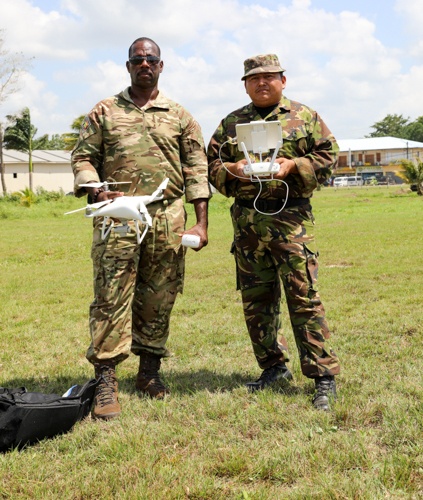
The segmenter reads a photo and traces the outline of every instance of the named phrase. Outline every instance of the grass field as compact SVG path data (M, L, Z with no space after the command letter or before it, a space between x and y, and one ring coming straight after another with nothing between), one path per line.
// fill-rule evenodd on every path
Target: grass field
M239 293L235 289L235 269L229 250L232 235L228 211L231 202L216 194L210 205L209 246L199 253L188 250L184 295L179 297L172 318L169 344L174 356L163 362L163 376L173 394L163 402L139 398L133 388L138 360L132 356L118 368L122 414L117 421L98 422L88 418L67 434L24 449L0 454L0 498L93 499L423 499L423 335L422 198L402 187L367 187L320 190L313 199L320 264L319 286L333 335L332 343L342 362L342 374L337 378L339 398L331 413L317 412L311 406L313 383L302 376L286 311L284 317L294 380L289 388L248 394L243 384L259 375L243 320ZM66 197L61 200L24 207L0 201L0 387L24 386L31 391L62 393L72 384L85 382L94 374L84 355L88 341L88 306L92 299L92 273L90 257L91 223L80 214L63 217L64 212L83 205L83 200Z

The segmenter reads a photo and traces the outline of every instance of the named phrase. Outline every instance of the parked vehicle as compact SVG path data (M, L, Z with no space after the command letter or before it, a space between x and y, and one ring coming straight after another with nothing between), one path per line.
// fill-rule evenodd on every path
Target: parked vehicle
M333 185L334 187L351 186L361 186L363 185L363 181L361 177L362 176L346 176L344 177L338 177L334 179Z
M378 179L374 176L370 176L365 178L365 184L368 185L378 185Z

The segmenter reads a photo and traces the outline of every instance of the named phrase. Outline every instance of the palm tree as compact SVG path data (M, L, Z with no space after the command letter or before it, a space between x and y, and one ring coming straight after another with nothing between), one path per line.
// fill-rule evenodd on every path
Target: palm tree
M398 174L410 184L415 184L417 188L417 194L421 196L423 193L423 162L419 161L415 162L408 160L403 159L400 163L404 170Z
M29 168L29 189L33 192L33 174L32 151L38 149L44 149L48 141L48 136L47 134L37 139L34 138L38 130L32 125L31 121L29 108L25 107L21 112L20 115L10 115L6 116L7 120L12 124L5 129L3 142L5 149L12 149L27 153L28 154Z
M71 128L74 132L62 134L62 137L64 141L66 150L72 150L76 144L77 141L79 136L79 132L83 121L85 117L85 115L81 115L72 122L71 127Z

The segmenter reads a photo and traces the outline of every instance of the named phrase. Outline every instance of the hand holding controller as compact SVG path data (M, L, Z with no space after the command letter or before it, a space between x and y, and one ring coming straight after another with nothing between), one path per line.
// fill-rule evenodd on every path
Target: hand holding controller
M194 248L198 248L200 244L200 237L196 235L188 234L184 234L182 237L182 245L186 247Z

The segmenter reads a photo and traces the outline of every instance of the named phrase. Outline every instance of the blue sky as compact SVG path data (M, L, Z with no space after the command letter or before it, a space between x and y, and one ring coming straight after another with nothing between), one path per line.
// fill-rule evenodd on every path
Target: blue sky
M148 35L161 46L165 68L159 84L162 91L188 108L201 124L206 142L225 114L249 102L241 80L244 59L256 54L273 52L278 54L287 76L286 96L315 108L338 139L360 138L371 132L371 125L389 114L401 114L413 120L423 115L423 41L421 31L423 12L420 0L349 1L339 0L260 0L154 0L115 0L108 2L93 0L0 0L0 28L4 41L3 48L33 58L21 80L21 89L0 105L0 121L5 122L5 114L13 114L28 106L39 134L68 132L73 119L88 112L96 102L125 88L129 83L125 65L128 47L135 38Z

